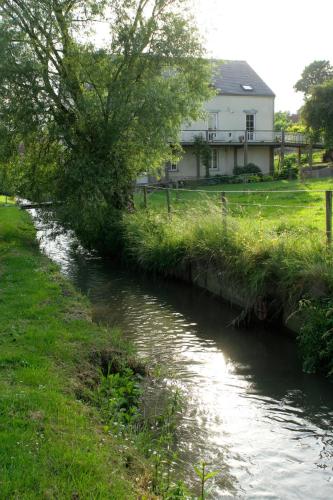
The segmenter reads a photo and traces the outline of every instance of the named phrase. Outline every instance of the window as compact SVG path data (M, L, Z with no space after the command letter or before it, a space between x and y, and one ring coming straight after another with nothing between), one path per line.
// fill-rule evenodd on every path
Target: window
M218 170L219 164L219 153L218 149L212 149L211 167L212 170Z
M169 162L171 161L167 162L167 170L171 172L177 172L178 170L178 164L174 162Z
M250 85L245 85L241 84L242 89L246 91L253 91L253 87Z
M255 121L255 115L253 114L246 114L246 128L248 139L249 141L254 140Z
M208 129L211 130L217 130L218 128L218 113L216 112L210 112L208 116Z
M250 132L253 132L255 128L255 115L253 114L247 114L246 117L246 130Z

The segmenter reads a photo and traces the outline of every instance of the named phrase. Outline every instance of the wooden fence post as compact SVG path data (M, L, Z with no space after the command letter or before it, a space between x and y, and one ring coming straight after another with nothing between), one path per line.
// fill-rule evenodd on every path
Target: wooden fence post
M244 139L244 167L246 167L248 163L248 132L246 129Z
M167 207L168 215L172 214L171 213L171 209L170 196L170 192L168 188L166 190L166 195Z
M145 186L143 187L144 201L144 208L147 209L147 187Z
M309 168L311 172L313 168L313 149L312 140L309 145L308 156L308 158Z
M301 183L302 182L304 182L304 172L302 167L301 156L301 146L298 146L297 163L298 168L300 176Z
M332 244L332 191L326 191L326 230L327 244L330 248Z
M283 129L281 132L281 140L280 157L280 169L283 169L285 156L285 132Z

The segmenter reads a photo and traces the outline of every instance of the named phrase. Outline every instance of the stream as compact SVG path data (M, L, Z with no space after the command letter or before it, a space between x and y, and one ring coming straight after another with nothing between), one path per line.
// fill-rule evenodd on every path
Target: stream
M52 239L50 230L40 220L36 211L31 210L38 232L38 237L42 251L59 264L62 272L84 293L88 295L93 305L94 319L112 326L119 326L125 336L135 347L139 356L168 369L163 387L153 389L163 391L167 384L180 387L184 400L184 409L177 431L178 467L190 485L195 481L193 466L203 459L211 464L210 469L223 471L215 478L210 498L318 499L327 500L333 497L333 385L323 377L304 374L297 353L295 341L282 332L272 332L260 327L249 330L231 328L230 323L238 312L200 290L178 282L159 280L115 266L83 251L68 233Z

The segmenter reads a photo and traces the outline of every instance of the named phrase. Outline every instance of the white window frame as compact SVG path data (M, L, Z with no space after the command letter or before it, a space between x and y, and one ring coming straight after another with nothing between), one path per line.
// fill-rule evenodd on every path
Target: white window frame
M254 113L246 113L246 130L248 141L254 141L255 139L256 121L256 114ZM252 117L253 119L253 125L250 129L248 126L248 117Z
M212 150L212 154L211 161L210 170L217 171L219 170L219 151L217 148L213 148Z
M169 161L168 163L167 161L167 170L170 172L178 172L178 163Z
M218 117L219 113L216 111L212 111L208 113L208 130L213 130L211 131L218 130ZM213 127L210 127L210 119L212 119L212 121Z

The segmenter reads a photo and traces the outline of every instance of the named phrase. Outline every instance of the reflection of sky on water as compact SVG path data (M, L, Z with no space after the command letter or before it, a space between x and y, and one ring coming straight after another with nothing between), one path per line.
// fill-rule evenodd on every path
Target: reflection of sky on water
M74 250L70 239L63 235L51 241L45 232L41 247L92 300L96 319L121 326L124 333L135 345L139 354L164 367L174 376L185 397L184 413L177 432L181 463L188 471L192 471L192 464L203 458L213 463L213 468L222 468L231 477L238 494L250 498L327 499L333 496L333 417L333 386L322 378L302 374L293 342L277 332L273 335L264 330L242 331L227 327L235 313L228 308L197 290L178 284L134 276L124 271L108 267L98 259L88 256L79 247ZM213 498L220 498L224 489L218 479ZM157 399L156 388L148 396Z

